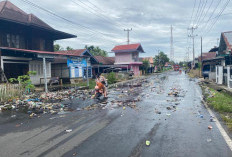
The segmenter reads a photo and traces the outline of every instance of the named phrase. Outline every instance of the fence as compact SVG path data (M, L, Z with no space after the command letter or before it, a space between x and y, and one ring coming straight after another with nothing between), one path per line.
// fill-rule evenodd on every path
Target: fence
M23 94L23 91L20 85L18 84L0 84L0 102L6 101L10 99L15 97L20 96Z

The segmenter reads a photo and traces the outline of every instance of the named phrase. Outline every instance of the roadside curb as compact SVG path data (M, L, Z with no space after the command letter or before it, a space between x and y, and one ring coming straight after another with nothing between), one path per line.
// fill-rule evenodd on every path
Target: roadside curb
M225 130L222 126L217 118L213 112L209 107L207 103L202 97L201 99L203 100L201 100L207 110L211 116L213 116L215 120L216 125L220 132L227 144L231 151L232 151L232 141L231 139Z

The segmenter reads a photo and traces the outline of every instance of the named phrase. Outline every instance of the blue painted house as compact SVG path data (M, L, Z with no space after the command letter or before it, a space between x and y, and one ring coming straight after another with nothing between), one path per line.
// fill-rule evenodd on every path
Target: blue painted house
M51 69L52 77L69 78L69 79L80 78L86 78L87 68L87 64L88 66L88 77L91 78L92 76L92 64L94 64L97 62L91 53L86 49L78 49L76 50L59 51L56 53L58 53L64 54L65 53L69 55L68 59L62 58L55 58L55 60L52 64Z

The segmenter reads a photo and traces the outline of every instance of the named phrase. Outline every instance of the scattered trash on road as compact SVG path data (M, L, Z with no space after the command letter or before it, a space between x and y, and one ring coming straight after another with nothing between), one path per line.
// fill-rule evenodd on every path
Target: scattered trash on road
M72 132L72 129L71 129L64 130L68 133Z
M208 127L209 131L210 130L213 128L210 124Z
M207 142L212 142L212 140L211 139L207 139Z
M148 140L146 140L146 146L150 146L150 141Z

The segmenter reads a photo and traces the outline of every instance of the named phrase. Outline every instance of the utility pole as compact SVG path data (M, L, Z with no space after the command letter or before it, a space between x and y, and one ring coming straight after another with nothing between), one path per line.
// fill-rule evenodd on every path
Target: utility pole
M200 74L203 74L202 73L203 65L202 54L202 50L203 52L202 47L202 36L201 39L201 67ZM200 76L201 76L202 75L200 75Z
M194 30L198 28L197 27L193 27L193 26L187 29L190 30L191 30L191 35L188 35L188 37L192 38L193 44L193 56L192 69L195 67L195 43L194 38L198 35L194 35Z
M132 31L132 27L131 29L124 29L124 31L127 31L127 43L129 46L130 41L129 36L130 31Z
M173 40L173 28L171 24L171 31L170 44L170 58L173 62L174 60L174 53Z

